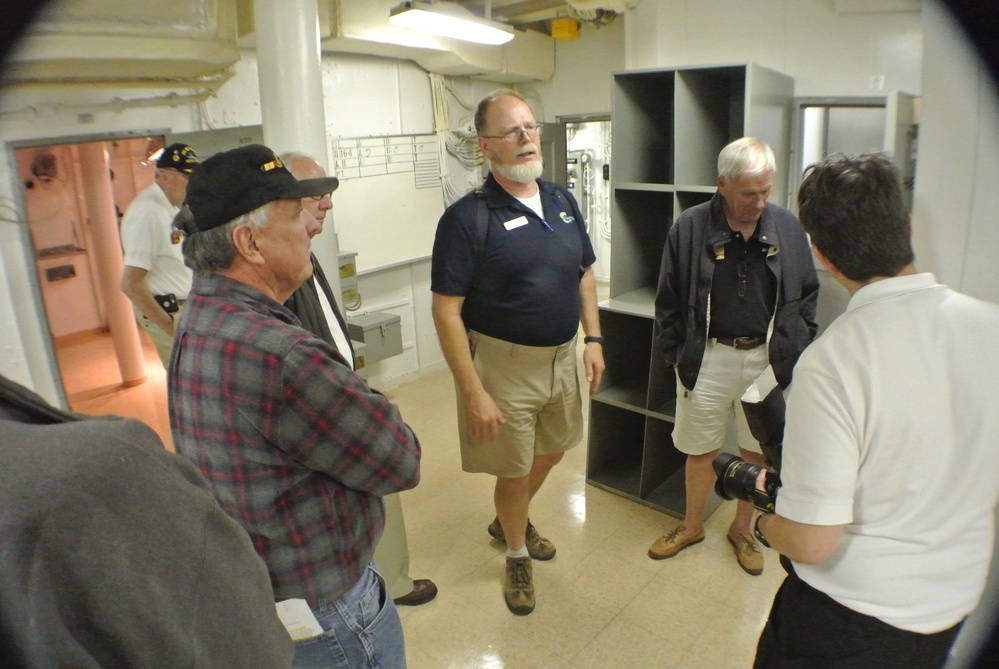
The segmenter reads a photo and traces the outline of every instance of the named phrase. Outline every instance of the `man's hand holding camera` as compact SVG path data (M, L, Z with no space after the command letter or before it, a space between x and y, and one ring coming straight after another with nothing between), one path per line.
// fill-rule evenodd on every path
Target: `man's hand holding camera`
M712 463L716 475L715 492L724 499L729 500L737 499L751 503L757 509L766 513L774 512L777 493L781 485L778 471L746 462L741 458L731 454L723 453L716 456Z
M781 485L778 471L749 463L734 455L724 453L715 457L713 464L717 477L715 488L717 494L727 500L737 499L751 503L763 513L757 518L754 527L755 538L764 545L795 561L808 564L818 564L829 558L836 549L845 525L813 525L797 522L779 515L775 511L776 496Z
M715 492L726 500L737 499L751 503L762 512L754 524L754 537L762 544L795 561L808 564L818 564L828 559L838 546L845 525L811 525L791 520L776 513L775 505L778 492L781 486L780 472L782 461L782 448L784 421L784 398L779 388L773 388L762 401L742 403L752 435L759 441L767 466L763 467L750 463L735 455L724 453L717 455L712 463L716 475Z

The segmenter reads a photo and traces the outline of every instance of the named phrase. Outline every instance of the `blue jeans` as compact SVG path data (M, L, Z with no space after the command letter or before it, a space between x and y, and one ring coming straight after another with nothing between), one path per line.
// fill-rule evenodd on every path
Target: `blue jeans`
M386 584L372 561L365 570L360 582L336 601L322 603L312 611L326 633L312 638L295 642L294 669L406 669L405 646L401 622L395 605L387 590Z

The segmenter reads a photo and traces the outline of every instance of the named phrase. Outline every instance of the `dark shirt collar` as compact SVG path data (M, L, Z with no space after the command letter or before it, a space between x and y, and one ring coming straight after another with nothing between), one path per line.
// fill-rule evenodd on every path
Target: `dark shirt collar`
M516 198L508 193L496 180L491 171L487 177L482 187L487 196L486 201L489 206L499 206L508 205L512 201L517 202ZM539 178L535 180L539 188L539 192L543 198L557 191L554 185Z
M727 243L732 237L733 230L728 224L723 208L722 196L717 190L710 202L710 215L708 221L709 229L706 236L707 249L712 250L716 245ZM775 225L770 214L770 203L764 210L752 236L745 241L756 240L765 245L776 246L778 238Z

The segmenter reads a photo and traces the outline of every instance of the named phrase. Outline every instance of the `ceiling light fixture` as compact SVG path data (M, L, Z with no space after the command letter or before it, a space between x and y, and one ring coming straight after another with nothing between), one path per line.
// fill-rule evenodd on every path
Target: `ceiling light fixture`
M454 2L429 2L415 0L402 3L391 9L389 21L395 25L433 34L482 44L495 45L503 44L513 39L514 35L513 30L510 26L485 18L478 17ZM487 0L487 18L489 4Z

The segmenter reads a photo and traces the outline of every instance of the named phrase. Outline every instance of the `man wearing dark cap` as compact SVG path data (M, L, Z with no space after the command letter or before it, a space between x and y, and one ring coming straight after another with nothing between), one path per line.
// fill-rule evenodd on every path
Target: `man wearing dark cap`
M184 259L195 275L186 310L179 320L168 375L171 428L176 449L200 467L222 508L245 528L269 570L279 612L296 643L294 667L406 667L404 641L398 612L371 558L385 521L383 496L413 487L419 482L421 446L394 406L356 374L336 347L306 330L284 303L312 274L309 216L303 213L301 198L326 195L338 186L335 177L296 180L278 156L265 146L251 145L214 155L194 169L186 197L192 216L185 224Z
M153 184L138 194L127 209L121 223L121 240L124 251L124 268L120 288L131 300L140 324L150 336L164 367L168 364L176 321L187 297L191 282L191 271L184 265L179 236L173 234L172 222L184 200L191 169L199 162L195 153L187 144L175 143L164 149L157 161Z

